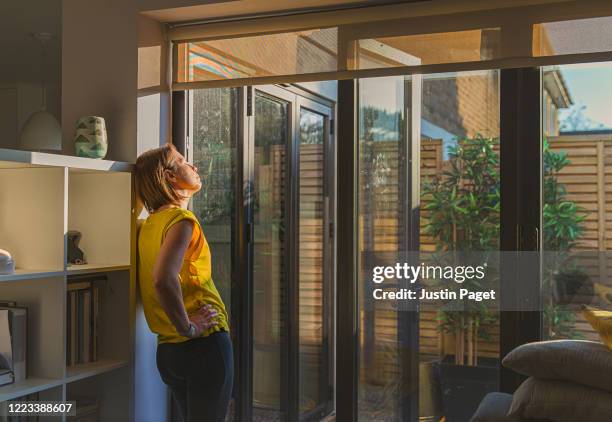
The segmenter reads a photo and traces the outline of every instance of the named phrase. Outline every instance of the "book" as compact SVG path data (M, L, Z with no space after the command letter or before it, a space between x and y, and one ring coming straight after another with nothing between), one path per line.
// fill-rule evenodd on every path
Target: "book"
M13 383L14 382L14 378L13 373L10 369L0 369L0 385L4 385Z
M70 325L71 329L70 336L70 346L69 344L70 356L69 365L75 365L77 362L77 353L76 355L77 347L77 322L76 324L77 317L76 313L77 305L77 300L76 302L77 294L76 290L69 293L70 297Z
M92 342L93 340L92 349L92 361L97 361L98 357L97 355L98 343L98 338L99 314L100 302L99 295L99 288L96 286L94 286L93 291L93 313Z
M70 399L76 401L76 414L73 421L84 422L99 422L99 403L97 398L89 397L74 397Z
M98 326L100 310L100 290L95 281L102 280L106 280L106 277L89 277L80 276L69 279L67 287L67 331L67 356L66 361L69 366L97 361L98 356Z
M27 307L19 306L0 306L0 310L4 310L8 311L10 335L11 337L12 359L12 364L11 368L13 372L15 382L25 380L27 376L27 326L28 312Z
M0 310L0 369L7 369L11 370L13 362L12 349L10 329L10 321L9 311L5 309Z
M82 292L83 310L83 320L82 343L82 355L81 363L89 363L91 360L91 340L92 320L91 297L91 290L87 289Z

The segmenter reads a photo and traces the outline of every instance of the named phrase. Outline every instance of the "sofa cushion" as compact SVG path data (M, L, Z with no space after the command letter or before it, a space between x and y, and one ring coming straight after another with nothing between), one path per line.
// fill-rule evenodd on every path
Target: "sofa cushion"
M573 381L577 383L612 392L612 352L604 345L598 342L575 340L552 340L525 344L516 348L506 355L502 362L504 366L522 374L543 379Z
M543 380L530 377L517 389L513 396L513 400L508 415L529 418L549 419L556 422L595 422L612 421L612 393L570 382L554 380Z
M470 420L470 422L535 422L535 421L522 418L519 416L506 416L512 404L513 396L510 394L494 392L486 395L480 404L477 410Z

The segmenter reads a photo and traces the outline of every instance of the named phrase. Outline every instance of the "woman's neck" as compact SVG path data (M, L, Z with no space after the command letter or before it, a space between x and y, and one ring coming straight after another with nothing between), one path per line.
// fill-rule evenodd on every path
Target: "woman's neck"
M174 208L180 208L187 209L190 197L186 197L186 198L180 201L178 205L176 204L166 204L154 210L152 213L156 213L167 209Z

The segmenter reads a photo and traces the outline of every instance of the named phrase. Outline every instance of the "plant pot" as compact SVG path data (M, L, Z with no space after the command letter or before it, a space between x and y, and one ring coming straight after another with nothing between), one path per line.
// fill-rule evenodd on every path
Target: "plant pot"
M555 290L556 302L559 304L565 304L572 303L575 296L593 296L594 292L593 284L588 275L582 272L576 271L571 272L565 272L554 274L555 286Z
M438 364L438 374L442 398L442 402L446 422L468 422L476 410L485 395L498 390L499 364L497 359L489 358L478 358L478 366L456 365L453 356L446 356L443 361Z

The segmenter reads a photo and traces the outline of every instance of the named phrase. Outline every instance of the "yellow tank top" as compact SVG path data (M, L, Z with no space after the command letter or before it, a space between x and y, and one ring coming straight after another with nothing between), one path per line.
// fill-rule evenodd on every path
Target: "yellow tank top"
M181 208L170 208L149 215L139 230L138 241L138 275L140 290L145 316L150 329L157 334L159 343L176 343L185 341L190 339L179 334L158 301L153 278L153 268L164 238L168 230L173 224L186 219L194 222L193 235L185 255L179 276L185 308L188 314L193 313L205 304L209 304L217 310L217 318L218 324L202 334L203 338L214 332L223 330L229 331L228 323L229 319L223 302L215 286L211 276L211 259L210 250L199 223L197 219L192 212Z

